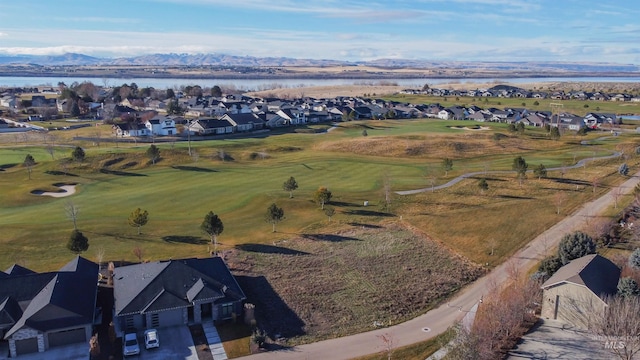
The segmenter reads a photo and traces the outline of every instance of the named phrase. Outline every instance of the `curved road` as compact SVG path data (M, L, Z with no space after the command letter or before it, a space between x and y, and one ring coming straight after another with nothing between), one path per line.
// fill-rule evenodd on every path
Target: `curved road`
M545 252L555 247L564 234L580 229L588 218L601 213L614 204L613 189L601 197L585 204L578 210L541 234L517 252L506 262L496 267L488 274L463 288L450 302L409 321L390 327L344 337L294 347L290 349L264 353L249 356L244 359L349 359L382 351L384 347L379 336L389 334L396 342L395 347L409 345L429 339L443 332L459 320L495 285L505 284L509 277L509 269L515 266L522 272L528 271L546 256ZM629 194L640 181L640 171L619 186L621 194ZM425 333L424 328L430 329Z

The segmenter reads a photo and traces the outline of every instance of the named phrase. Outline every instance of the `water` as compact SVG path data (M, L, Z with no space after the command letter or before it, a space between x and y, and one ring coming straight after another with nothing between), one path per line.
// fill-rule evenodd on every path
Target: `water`
M627 120L632 121L640 121L640 115L621 115L620 117L623 121Z
M202 87L211 87L215 85L234 88L241 90L264 90L282 87L289 88L316 86L356 85L367 84L391 84L413 88L420 88L425 84L432 86L450 83L476 83L480 84L493 83L507 83L515 85L528 83L551 82L640 82L640 76L636 77L580 77L520 78L479 78L457 79L450 78L434 79L421 78L407 79L191 79L169 78L123 78L83 77L38 77L0 76L0 86L9 87L26 87L42 85L56 87L59 81L69 85L74 82L88 81L101 86L114 86L135 83L140 87L153 87L157 89L178 88L189 85L198 85Z

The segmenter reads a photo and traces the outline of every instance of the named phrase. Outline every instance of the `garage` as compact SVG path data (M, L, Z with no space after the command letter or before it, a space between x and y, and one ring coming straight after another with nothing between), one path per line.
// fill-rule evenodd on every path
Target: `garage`
M159 313L159 327L166 327L180 325L184 324L183 309L175 309L177 310L165 311Z
M86 336L85 328L72 329L58 332L49 333L48 338L49 344L49 348L53 347L60 346L82 342L87 341Z
M21 355L38 352L38 345L37 338L28 338L30 339L16 340L15 342L17 355Z

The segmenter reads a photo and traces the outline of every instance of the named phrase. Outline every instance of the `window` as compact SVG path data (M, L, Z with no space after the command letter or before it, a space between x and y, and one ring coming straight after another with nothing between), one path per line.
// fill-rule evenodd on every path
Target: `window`
M222 312L221 311L222 318L227 318L231 317L231 315L234 309L233 308L233 303L226 303L228 304L221 304Z

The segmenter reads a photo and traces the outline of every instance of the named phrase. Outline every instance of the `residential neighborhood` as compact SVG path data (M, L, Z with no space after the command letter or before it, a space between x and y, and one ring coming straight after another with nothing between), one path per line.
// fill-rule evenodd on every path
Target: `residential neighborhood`
M537 127L551 126L570 131L578 131L584 128L597 129L619 123L620 119L616 114L593 111L581 116L565 112L560 108L556 111L536 111L521 107L508 107L504 108L454 105L446 107L438 103L424 104L413 104L367 97L340 97L321 99L305 97L294 99L266 98L252 97L240 94L206 95L201 92L176 93L174 98L145 97L133 99L126 97L118 101L119 96L108 96L116 90L104 88L94 89L94 95L100 99L73 100L66 98L48 98L35 94L30 101L20 101L19 97L22 92L55 93L54 88L31 88L27 89L6 89L0 96L0 106L5 107L7 116L29 113L28 121L45 121L58 118L63 113L73 113L74 104L79 117L91 120L99 120L113 125L113 136L124 138L139 137L165 137L195 135L207 136L249 132L277 128L301 126L318 123L367 119L398 119L429 118L447 120L472 120L480 122L496 122ZM489 89L469 91L429 88L421 90L403 90L401 94L418 94L447 97L514 98L533 99L568 99L639 102L640 98L625 94L603 94L530 91L510 86L498 85Z

